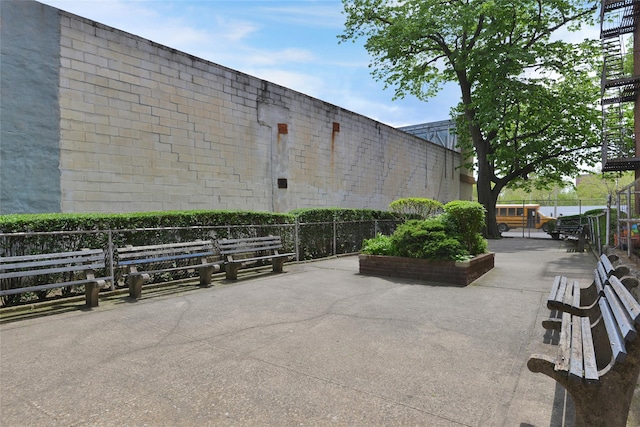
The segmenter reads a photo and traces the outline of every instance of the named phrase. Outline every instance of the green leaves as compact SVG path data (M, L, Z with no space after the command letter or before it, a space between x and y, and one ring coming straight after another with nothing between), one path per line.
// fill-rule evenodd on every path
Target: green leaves
M406 219L416 216L425 219L443 211L443 205L438 201L426 198L413 198L404 198L395 200L389 205L389 209L393 212Z
M489 235L497 235L493 205L500 191L508 184L527 185L528 176L535 171L541 183L546 185L594 164L599 158L600 133L599 84L593 77L598 73L599 45L596 41L568 42L556 33L576 30L586 24L593 24L597 2L588 3L581 0L520 0L453 1L431 0L407 0L399 2L376 0L343 0L347 20L341 40L366 37L365 47L372 56L371 64L373 77L395 88L395 98L410 94L425 100L435 95L446 82L456 82L460 89L460 103L453 113L457 118L458 143L477 163L479 200L486 207Z

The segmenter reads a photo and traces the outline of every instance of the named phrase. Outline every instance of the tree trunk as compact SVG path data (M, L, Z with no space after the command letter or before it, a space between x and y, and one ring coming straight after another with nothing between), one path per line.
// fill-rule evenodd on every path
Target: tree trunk
M485 237L490 238L500 238L501 235L498 229L496 218L496 211L495 207L499 191L492 190L490 177L482 175L488 175L488 171L483 171L483 169L487 169L487 165L482 166L482 163L478 162L478 178L477 182L478 202L484 206L486 210L485 227Z
M485 207L486 211L484 236L493 240L501 237L497 224L495 204L501 188L493 187L493 171L489 162L487 152L489 145L483 136L478 126L471 124L469 127L471 137L477 158L478 172L478 177L476 186L478 195L478 202ZM473 123L473 112L469 110L466 112L468 123Z
M497 226L495 206L500 189L492 188L492 183L494 176L493 169L488 157L490 145L485 139L479 126L475 123L475 112L473 108L471 86L464 71L458 71L458 75L464 107L464 114L468 127L471 140L474 147L477 159L478 171L478 177L476 186L478 195L478 202L485 207L486 211L485 228L484 233L486 238L500 238L501 236Z

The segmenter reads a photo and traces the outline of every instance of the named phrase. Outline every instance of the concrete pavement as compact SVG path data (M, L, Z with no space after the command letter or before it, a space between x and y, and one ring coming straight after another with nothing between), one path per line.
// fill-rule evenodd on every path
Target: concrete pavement
M245 274L233 285L218 277L210 289L187 285L143 291L142 299L134 303L123 294L100 299L100 307L92 310L77 310L77 304L44 311L49 315L0 313L0 424L4 426L383 426L408 425L431 426L571 426L571 413L565 414L565 393L549 377L529 372L525 364L531 353L556 351L546 340L541 321L549 315L544 303L556 273L579 279L587 287L596 261L590 253L569 253L564 242L545 239L507 238L489 243L496 256L495 268L466 288L434 286L418 282L358 275L358 256L286 265L284 274Z

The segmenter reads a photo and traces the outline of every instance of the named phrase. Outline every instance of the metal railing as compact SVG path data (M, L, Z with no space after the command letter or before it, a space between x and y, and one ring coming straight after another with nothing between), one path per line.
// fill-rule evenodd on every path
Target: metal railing
M627 251L628 256L631 256L634 248L640 248L640 211L638 210L640 206L640 180L637 180L617 192L617 209L618 213L616 229L613 232L616 247Z

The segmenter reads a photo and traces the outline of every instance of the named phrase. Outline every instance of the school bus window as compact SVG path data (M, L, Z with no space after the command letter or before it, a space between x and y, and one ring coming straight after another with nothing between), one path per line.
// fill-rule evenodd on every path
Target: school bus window
M517 214L518 216L522 216L524 215L524 211L523 208L518 208L517 210Z
M508 208L508 216L515 216L515 208Z
M506 216L506 213L507 209L505 208L499 208L499 214L497 215L502 216Z

